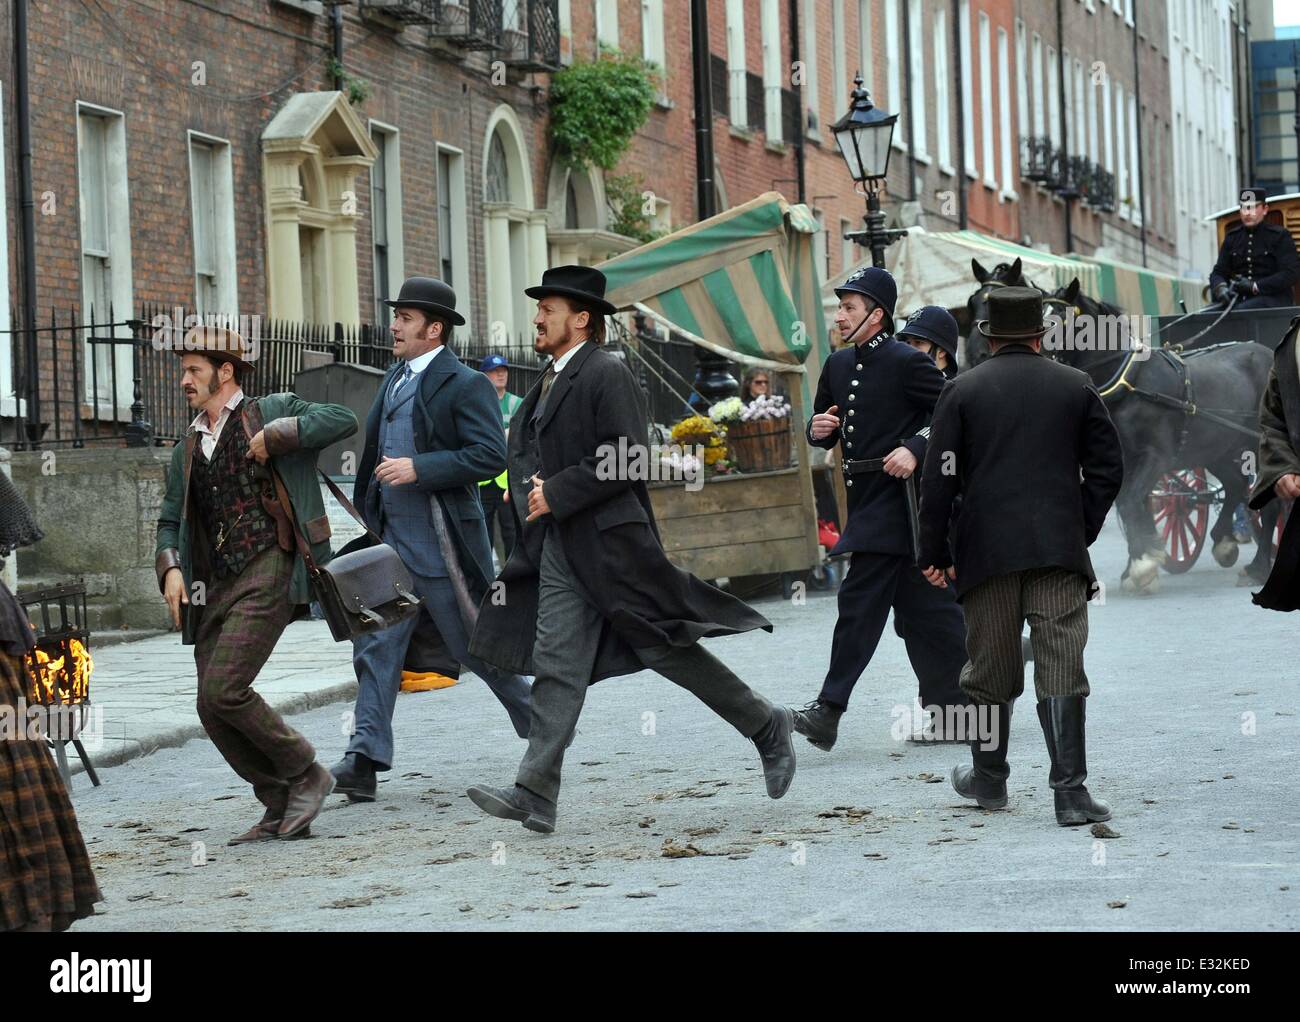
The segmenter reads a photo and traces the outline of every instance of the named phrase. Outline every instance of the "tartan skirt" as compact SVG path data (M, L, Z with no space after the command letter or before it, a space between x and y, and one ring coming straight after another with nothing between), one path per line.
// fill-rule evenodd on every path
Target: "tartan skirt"
M0 931L13 930L47 921L53 931L63 931L76 920L94 914L93 904L102 900L69 796L45 741L26 740L27 720L16 713L23 690L23 667L20 659L0 650L0 707L14 712L10 727L0 737Z

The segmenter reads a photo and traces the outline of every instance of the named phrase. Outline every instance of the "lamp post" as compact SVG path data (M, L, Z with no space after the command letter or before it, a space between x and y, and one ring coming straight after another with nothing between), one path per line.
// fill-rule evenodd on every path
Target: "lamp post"
M885 268L885 249L908 233L905 229L886 229L879 197L886 177L894 129L898 116L876 108L864 86L860 71L856 76L849 110L831 129L853 180L862 187L867 201L866 230L846 233L845 238L870 248L873 266Z

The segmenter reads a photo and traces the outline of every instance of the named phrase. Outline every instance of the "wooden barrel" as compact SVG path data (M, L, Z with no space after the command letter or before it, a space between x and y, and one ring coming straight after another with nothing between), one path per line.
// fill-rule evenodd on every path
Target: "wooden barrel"
M790 466L792 454L790 416L779 419L755 420L730 424L727 428L727 444L733 459L740 471L753 473L783 470Z

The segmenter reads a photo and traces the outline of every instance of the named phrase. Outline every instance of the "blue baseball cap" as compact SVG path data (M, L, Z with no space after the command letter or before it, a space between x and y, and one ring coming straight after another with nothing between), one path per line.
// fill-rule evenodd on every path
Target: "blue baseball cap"
M483 359L479 367L479 372L486 372L500 368L504 368L508 367L508 361L506 357L500 354L490 354Z

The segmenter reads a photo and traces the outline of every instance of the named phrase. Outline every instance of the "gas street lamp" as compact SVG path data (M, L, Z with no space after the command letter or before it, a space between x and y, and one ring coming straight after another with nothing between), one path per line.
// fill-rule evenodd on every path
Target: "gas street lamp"
M866 231L847 232L845 238L870 247L874 267L885 268L884 252L887 247L906 235L906 230L888 230L884 228L885 218L880 206L879 194L884 185L892 146L892 136L898 117L874 106L859 72L856 76L850 109L831 129L855 184L861 185L867 200Z

